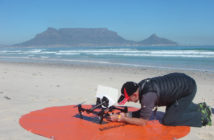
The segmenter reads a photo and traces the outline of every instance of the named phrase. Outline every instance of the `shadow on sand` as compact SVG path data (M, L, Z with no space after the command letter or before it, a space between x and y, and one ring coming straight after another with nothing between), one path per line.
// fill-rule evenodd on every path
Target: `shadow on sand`
M157 111L155 116L154 111L150 119L151 120L157 120L161 123L162 123L162 119L164 115L164 112ZM83 115L83 120L89 121L94 123L99 124L99 118L95 116L91 117L90 115L90 117L85 115ZM80 115L78 114L74 115L73 117L81 119ZM109 122L107 121L103 121L102 124L106 124Z
M214 113L214 108L211 108L212 112L213 115Z
M99 122L99 118L95 116L93 117L89 116L91 117L84 115L83 116L83 120L85 120L93 123L100 124ZM74 116L72 116L80 119L81 119L80 115L78 114ZM108 122L107 121L103 121L102 124L107 124Z

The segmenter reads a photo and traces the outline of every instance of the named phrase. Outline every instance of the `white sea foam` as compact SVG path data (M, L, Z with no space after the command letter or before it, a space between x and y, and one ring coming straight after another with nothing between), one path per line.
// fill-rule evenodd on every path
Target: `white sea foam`
M115 56L127 56L132 57L130 56L137 57L141 57L145 56L149 57L193 57L204 58L202 57L209 58L214 58L214 51L204 50L150 50L141 50L133 49L129 48L131 49L76 49L70 50L72 49L64 50L49 50L43 49L19 50L1 50L0 53L2 55L10 55L14 54L21 55L21 54L28 55L48 55L52 54L55 55L59 55L63 56L63 55L67 56L78 55L87 55L104 56L108 55Z
M214 51L208 51L190 50L141 50L123 49L101 49L99 50L65 50L56 52L56 55L78 55L82 54L89 55L107 55L124 56L147 56L170 57L214 57Z

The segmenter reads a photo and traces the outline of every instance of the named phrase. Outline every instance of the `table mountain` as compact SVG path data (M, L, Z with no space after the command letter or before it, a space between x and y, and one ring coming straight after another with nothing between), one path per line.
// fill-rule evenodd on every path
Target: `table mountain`
M41 33L36 35L33 39L27 41L19 44L16 44L16 46L53 46L57 45L68 46L113 46L124 45L132 43L132 41L130 41L126 40L121 37L115 32L109 30L105 28L63 28L58 30L53 28L48 28L47 30Z

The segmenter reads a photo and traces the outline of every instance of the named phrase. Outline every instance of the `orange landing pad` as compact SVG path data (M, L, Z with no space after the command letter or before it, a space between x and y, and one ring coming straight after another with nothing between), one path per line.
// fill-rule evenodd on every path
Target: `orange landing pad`
M161 124L157 120L149 121L148 125L142 126L128 125L128 124L108 122L104 119L104 124L99 124L97 118L92 114L84 114L84 119L80 119L78 112L78 108L73 105L68 106L54 107L47 108L40 110L34 111L22 116L19 121L20 125L25 129L33 133L49 138L56 140L172 140L180 138L186 136L190 131L190 127L184 126L175 126L177 127L169 126L165 126ZM88 108L92 105L83 105L84 108ZM137 108L129 108L129 111L135 109Z

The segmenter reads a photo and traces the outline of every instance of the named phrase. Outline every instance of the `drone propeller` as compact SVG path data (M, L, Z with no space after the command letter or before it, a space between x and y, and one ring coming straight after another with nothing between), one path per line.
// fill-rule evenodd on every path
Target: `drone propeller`
M73 108L76 108L80 105L86 103L86 101L84 101L79 104L74 106Z

